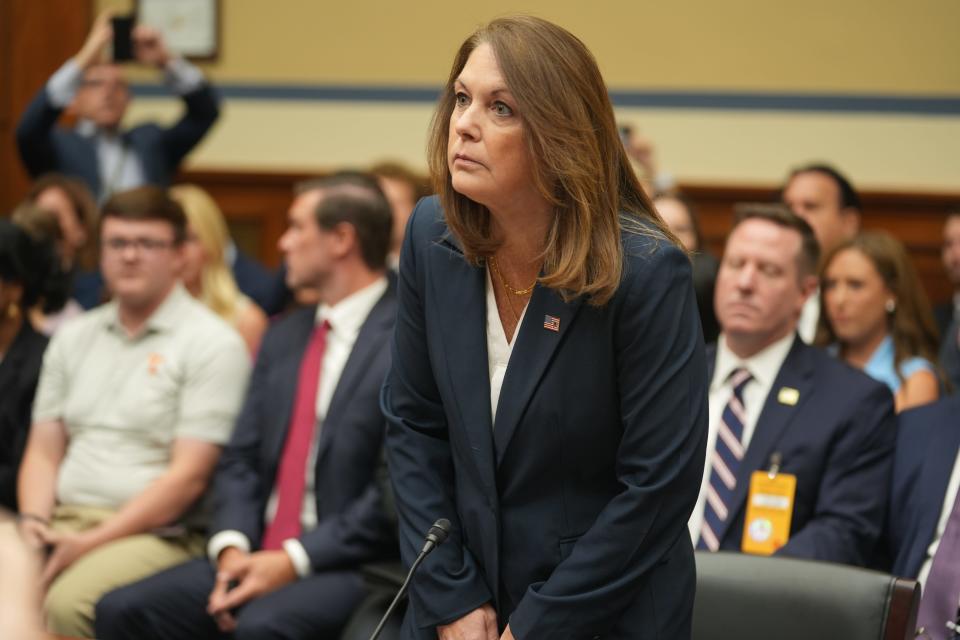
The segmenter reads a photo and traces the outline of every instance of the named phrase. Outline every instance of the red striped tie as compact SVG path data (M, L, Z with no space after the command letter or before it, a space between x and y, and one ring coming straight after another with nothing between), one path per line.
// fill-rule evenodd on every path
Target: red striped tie
M265 531L262 548L266 550L280 549L284 540L298 537L301 532L301 514L304 496L307 470L306 466L316 423L316 403L321 366L324 354L329 323L325 321L320 325L315 327L301 363L293 411L278 470L276 482L277 508L275 516Z

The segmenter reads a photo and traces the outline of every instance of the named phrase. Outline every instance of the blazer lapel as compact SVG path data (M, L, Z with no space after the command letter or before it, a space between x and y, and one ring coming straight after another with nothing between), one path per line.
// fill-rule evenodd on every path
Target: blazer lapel
M282 356L282 360L277 365L277 372L274 379L277 383L272 389L272 412L276 419L275 426L268 432L270 439L267 460L275 460L279 463L288 430L296 394L299 384L299 369L314 326L316 307L300 311L295 323L291 323L289 335L290 347Z
M566 303L557 291L537 285L529 302L504 379L499 399L494 431L497 465L503 459L505 451L534 392L549 364L556 349L571 328L574 319L582 303L581 297Z
M940 516L946 491L956 458L957 449L960 444L960 432L954 424L948 424L948 420L942 420L937 432L933 434L925 448L924 463L918 485L921 490L913 493L911 497L918 501L917 508L913 511L917 516L913 539L923 542L913 546L919 555L923 555L934 535ZM915 562L918 571L922 565L922 557Z
M434 307L439 317L438 325L442 346L458 411L477 464L481 483L491 490L495 490L494 461L488 361L486 337L485 269L469 265L454 238L449 235L433 245L429 253L432 264L429 272L437 275L432 282L432 293L437 302Z
M811 396L813 369L804 345L799 337L795 337L794 342L777 375L766 399L737 475L736 487L729 515L726 521L727 526L736 519L741 509L745 506L752 473L758 469L767 469L770 464L770 459L783 433L805 402L809 401ZM782 403L779 398L779 391L784 388L790 388L798 391L798 402L793 405ZM726 532L718 532L718 538L722 539Z
M339 416L345 411L352 399L354 390L365 373L371 360L378 352L387 347L385 343L393 324L395 309L390 307L387 301L394 296L393 288L389 288L372 308L361 327L338 382L331 399L320 435L317 459L320 460L326 451L340 421Z

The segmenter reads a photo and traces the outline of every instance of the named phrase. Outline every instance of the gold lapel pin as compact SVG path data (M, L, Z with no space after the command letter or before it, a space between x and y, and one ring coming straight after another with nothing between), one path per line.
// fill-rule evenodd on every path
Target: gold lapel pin
M795 406L799 399L799 392L797 389L789 387L782 387L778 393L778 401L782 404L790 406Z

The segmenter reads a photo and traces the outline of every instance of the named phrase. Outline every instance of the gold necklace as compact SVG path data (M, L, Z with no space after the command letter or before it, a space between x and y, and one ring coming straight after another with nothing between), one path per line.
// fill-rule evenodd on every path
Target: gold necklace
M506 291L516 296L525 296L531 293L535 287L538 279L535 279L533 283L528 287L523 289L515 289L508 284L499 269L495 258L491 255L490 262L493 270Z

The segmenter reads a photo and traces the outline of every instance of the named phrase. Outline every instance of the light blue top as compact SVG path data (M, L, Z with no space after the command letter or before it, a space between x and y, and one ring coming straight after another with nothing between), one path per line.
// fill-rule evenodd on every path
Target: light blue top
M891 336L887 335L874 352L864 368L864 372L875 379L884 383L896 394L903 383L897 375L894 363L894 344ZM927 370L935 374L933 363L921 357L911 357L902 362L900 366L900 374L904 380L920 370Z

